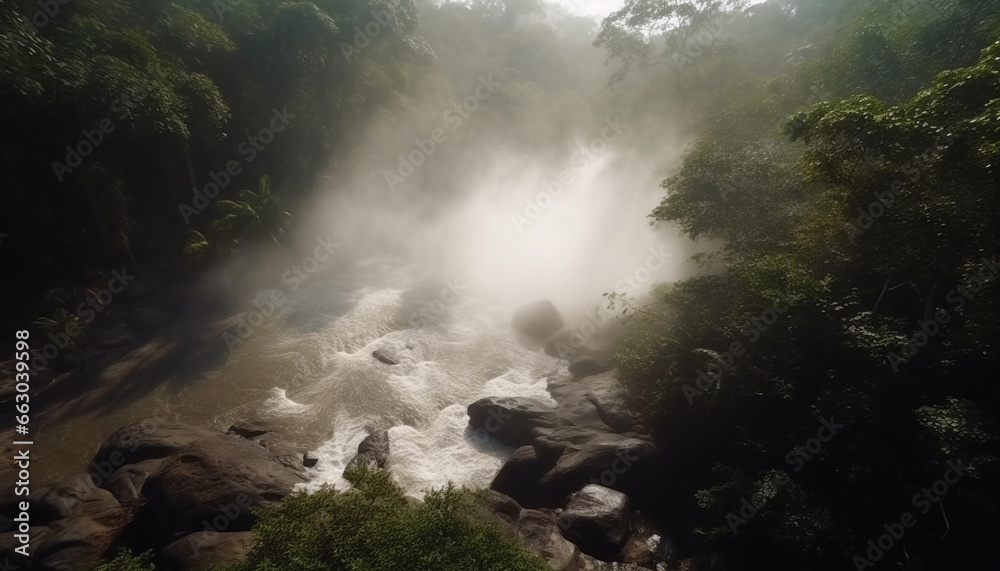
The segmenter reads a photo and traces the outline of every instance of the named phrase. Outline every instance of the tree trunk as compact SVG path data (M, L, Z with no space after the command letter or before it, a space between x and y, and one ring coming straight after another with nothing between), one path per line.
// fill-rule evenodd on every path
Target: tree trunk
M880 294L872 311L873 314L877 314L881 307L889 288L890 281L891 277L891 271L887 273L887 274L883 289Z

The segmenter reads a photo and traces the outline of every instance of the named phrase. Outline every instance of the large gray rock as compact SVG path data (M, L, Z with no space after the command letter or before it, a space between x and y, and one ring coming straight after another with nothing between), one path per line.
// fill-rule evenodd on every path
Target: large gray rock
M115 432L102 444L91 466L102 466L106 463L116 469L126 464L135 464L148 459L163 458L175 453L196 440L220 434L216 431L200 428L195 428L171 422L156 422L148 421L128 424Z
M147 501L136 517L136 525L158 538L170 538L181 534L205 530L206 526L215 531L248 531L256 519L249 508L253 506L274 507L299 483L305 480L301 473L284 465L270 452L252 441L216 433L212 436L195 441L167 458L158 471L147 479L142 491Z
M53 486L32 506L37 514L45 514L46 518L37 520L38 523L46 523L71 517L88 517L98 520L113 519L119 517L123 511L122 506L112 493L107 490L93 486L89 479L80 478L65 480Z
M579 549L572 543L566 540L559 532L554 513L549 511L525 509L518 522L517 533L517 538L520 544L548 562L553 569L576 569L575 561L580 553Z
M630 396L616 376L616 371L612 370L583 378L556 377L549 379L548 390L557 405L553 407L540 399L508 398L484 398L469 406L470 425L478 432L483 431L500 442L518 448L499 471L491 485L492 489L512 497L526 508L562 507L571 493L590 483L598 483L630 494L634 491L648 494L653 477L662 463L658 448L648 440L630 431L636 426L637 416L630 408Z
M582 378L603 373L609 370L609 367L602 365L590 357L586 356L581 356L572 360L568 367L568 371L576 378Z
M389 435L387 431L381 430L372 433L368 436L359 444L358 452L349 462L345 468L345 471L363 466L369 469L379 469L384 468L388 459L390 451Z
M580 429L556 429L540 436L532 445L518 448L502 467L491 484L491 489L510 496L527 508L564 506L571 493L590 483L599 483L629 494L646 492L651 478L657 474L660 457L658 449L651 442L631 436Z
M598 557L611 558L618 554L631 532L631 522L628 497L622 493L600 485L592 484L573 494L565 509L558 519L558 524L563 536L581 548L582 552Z
M597 350L578 332L567 329L562 329L547 339L544 348L545 353L555 358L562 360L571 361L575 359L594 354Z
M577 379L558 379L549 383L548 388L559 409L576 410L577 417L594 412L604 425L616 432L629 431L637 421L637 415L632 409L630 395L617 377L617 370L611 370ZM576 420L574 424L583 425L582 421ZM603 428L598 425L591 425L595 428Z
M524 509L513 499L496 492L491 492L487 502L487 508L500 523L502 529L511 537L517 539L520 544L547 562L551 568L560 571L651 571L647 568L629 563L616 563L601 561L582 552L578 547L563 536L557 523L558 511L553 509Z
M39 569L74 570L109 554L111 546L126 545L139 552L151 549L158 552L193 531L195 538L213 538L201 555L190 552L173 553L183 547L177 544L171 552L180 562L175 564L177 569L198 568L211 563L228 561L246 551L249 534L217 533L249 530L254 519L250 507L275 505L297 484L304 481L301 454L286 450L278 435L253 423L239 423L231 437L213 430L194 428L173 423L148 420L143 423L132 423L116 431L101 447L86 473L32 493L32 560ZM0 535L0 560L17 545L8 524ZM265 448L259 439L265 435L277 444Z
M530 443L534 429L543 427L550 428L561 424L568 425L565 421L552 414L553 408L541 399L529 398L506 398L488 397L472 403L468 408L471 426L479 432L508 446L521 446Z
M164 459L150 459L134 464L130 464L123 466L112 475L102 486L112 494L124 506L135 506L142 503L143 499L141 491L146 481L150 475L158 471Z
M97 560L112 545L120 532L120 527L111 521L99 522L92 518L84 516L64 519L52 525L43 540L36 536L32 539L36 546L33 552L33 562L40 568L55 571L74 571L81 568L81 563Z
M283 465L295 471L301 471L305 467L304 458L296 446L286 439L279 429L270 421L258 419L242 421L233 424L227 431L226 435L234 435L257 444L266 449Z
M235 532L223 532L201 531L190 534L166 547L160 554L160 558L167 566L180 570L200 570L217 568L220 564L231 563L244 560L252 547L253 533L249 531Z
M543 300L521 307L515 311L512 321L513 329L535 341L540 343L559 331L563 325L563 318L550 300Z

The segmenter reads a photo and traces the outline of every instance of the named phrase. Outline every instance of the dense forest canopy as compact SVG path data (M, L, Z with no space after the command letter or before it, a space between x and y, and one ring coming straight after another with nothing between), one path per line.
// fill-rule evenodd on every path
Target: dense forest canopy
M649 225L677 227L702 247L695 276L654 287L646 297L607 296L624 329L614 359L629 387L642 396L644 423L674 463L649 501L650 510L692 545L730 556L744 569L992 569L1000 562L992 549L1000 472L1000 261L1000 2L993 0L629 0L598 23L560 5L528 0L449 2L418 0L5 0L0 11L0 98L2 106L0 253L7 272L4 322L62 330L66 321L86 322L73 308L113 270L168 263L193 276L245 252L295 247L294 226L310 219L317 202L351 192L366 193L385 206L433 218L437 205L466 196L490 153L514 152L562 165L570 155L565 142L588 138L614 118L631 125L617 152L663 156L660 164L638 166L662 177L662 199L649 214ZM893 547L873 543L908 509L917 521ZM945 497L925 491L957 465L962 476ZM620 183L604 190L624 202L636 189ZM287 526L295 504L265 521ZM820 430L829 435L819 450L803 448ZM268 561L270 542L251 561ZM385 514L396 525L413 515Z

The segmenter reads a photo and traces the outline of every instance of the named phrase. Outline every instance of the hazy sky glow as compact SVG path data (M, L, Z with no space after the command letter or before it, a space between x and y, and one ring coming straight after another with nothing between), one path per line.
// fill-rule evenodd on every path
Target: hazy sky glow
M625 0L556 0L556 2L566 7L572 13L582 16L591 16L600 20L624 5ZM763 2L764 0L751 0L746 4L751 5Z

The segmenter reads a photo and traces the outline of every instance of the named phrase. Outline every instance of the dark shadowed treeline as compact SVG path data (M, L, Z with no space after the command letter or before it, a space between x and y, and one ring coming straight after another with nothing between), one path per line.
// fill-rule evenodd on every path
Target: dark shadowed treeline
M663 505L690 518L709 545L734 553L749 568L758 569L987 569L998 565L989 543L999 529L991 514L997 509L1000 301L997 288L1000 218L997 184L1000 33L997 2L774 2L751 7L749 19L733 26L733 45L700 58L684 73L699 94L713 76L709 110L679 169L662 183L666 193L650 220L680 224L691 237L711 240L721 247L702 261L717 271L661 288L652 303L630 307L630 337L616 357L635 386L646 394L662 443L680 463L674 478L664 480ZM634 68L628 47L605 40Z
M276 0L72 0L43 12L33 0L4 1L0 15L0 111L2 115L0 257L20 278L8 281L5 321L72 320L66 308L37 303L50 288L86 288L92 273L164 262L191 273L217 265L251 247L278 249L319 200L362 188L390 208L432 212L473 190L479 158L511 148L557 164L568 156L566 142L619 115L633 126L618 152L663 152L663 199L649 215L650 224L676 226L711 251L695 257L704 270L695 277L655 288L649 300L609 299L626 323L615 361L628 384L643 397L644 426L653 430L670 464L646 512L676 536L687 553L725 555L733 569L994 569L1000 437L1000 261L1000 17L998 0L772 0L751 5L733 0L629 0L599 24L551 5L527 1L448 3L377 0L287 2ZM503 557L524 555L467 520L468 497L448 491L434 501L454 520L406 504L387 480L375 482L395 503L372 516L355 505L372 490L301 499L266 518L269 542L250 558L270 570L289 544L308 552L303 569L342 564L347 555L325 551L329 536L295 528L296 514L319 504L357 510L329 529L352 530L358 524L427 525L408 537L428 559L427 534L457 528L464 547L483 535ZM412 153L435 156L418 170L405 165ZM421 147L437 128L448 135L429 152ZM452 108L470 99L478 107L472 120ZM635 190L622 183L606 190L624 200ZM374 537L387 554L394 537Z

